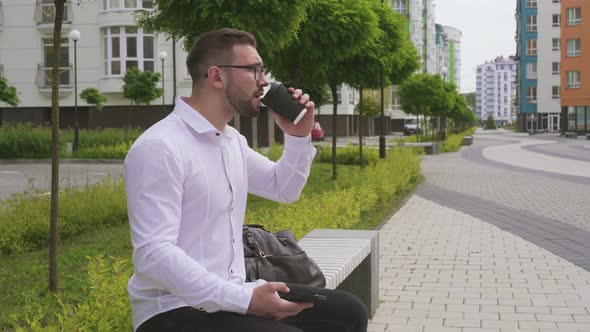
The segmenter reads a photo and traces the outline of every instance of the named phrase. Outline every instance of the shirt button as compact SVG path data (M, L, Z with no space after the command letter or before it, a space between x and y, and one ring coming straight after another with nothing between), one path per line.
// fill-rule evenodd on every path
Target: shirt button
M219 134L218 132L214 135L219 136L220 136L220 132Z
M200 307L198 309L202 311L204 311L204 308Z
M233 269L230 269L230 274L233 274Z
M232 243L235 243L235 239L232 239Z

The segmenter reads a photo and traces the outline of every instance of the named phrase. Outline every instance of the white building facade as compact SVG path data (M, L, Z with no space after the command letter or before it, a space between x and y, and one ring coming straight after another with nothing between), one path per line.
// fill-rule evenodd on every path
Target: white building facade
M538 33L537 44L537 64L527 63L528 67L534 66L535 68L526 68L526 75L529 75L529 69L531 69L533 75L537 75L537 113L539 128L545 129L551 131L560 131L560 114L561 110L560 103L560 69L561 65L560 60L560 39L561 29L560 27L561 5L559 1L537 1L537 7L536 28Z
M74 84L77 83L78 93L86 88L95 87L109 99L106 105L128 105L129 101L122 98L123 75L129 67L137 67L142 70L162 73L164 69L164 102L169 105L173 103L173 97L178 90L185 95L190 93L191 81L183 63L186 54L178 42L173 53L171 41L136 26L131 14L138 9L151 9L153 1L139 0L107 0L103 1L82 1L78 6L67 1L62 30L60 84L60 106L65 107L74 105ZM46 107L51 105L51 73L53 48L52 43L54 8L52 0L2 0L3 22L0 32L0 63L3 67L6 79L17 88L21 102L19 107ZM77 62L77 82L74 81L74 42L69 37L69 33L74 30L80 31L80 37L76 44ZM175 52L177 61L176 74L172 71ZM159 55L164 51L167 55L163 62ZM80 98L77 105L87 106ZM173 75L177 77L176 88L173 83Z
M477 66L476 73L476 114L481 121L486 121L489 115L492 115L498 125L503 125L511 122L513 111L514 100L516 97L516 80L517 66L512 56L507 59L499 57L492 61Z

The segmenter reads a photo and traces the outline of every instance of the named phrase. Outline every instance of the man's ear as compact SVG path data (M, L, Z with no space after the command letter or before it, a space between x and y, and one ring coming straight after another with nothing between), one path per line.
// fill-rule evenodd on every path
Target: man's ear
M219 88L223 87L224 83L224 78L222 74L222 72L219 67L214 66L210 66L208 70L207 75L207 79L209 83L210 84L217 88Z

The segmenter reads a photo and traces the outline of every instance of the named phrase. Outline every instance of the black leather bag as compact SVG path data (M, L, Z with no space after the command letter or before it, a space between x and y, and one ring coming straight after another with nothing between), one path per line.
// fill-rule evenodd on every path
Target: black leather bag
M254 281L258 279L263 279L267 281L278 281L288 283L292 283L317 287L325 287L326 282L323 274L317 265L305 252L298 244L292 232L287 230L271 233L263 225L243 225L243 242L246 271L246 281Z

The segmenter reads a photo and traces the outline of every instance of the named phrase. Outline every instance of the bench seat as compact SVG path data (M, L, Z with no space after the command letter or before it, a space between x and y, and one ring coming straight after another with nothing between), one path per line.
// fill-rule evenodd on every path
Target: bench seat
M326 289L337 289L349 292L357 296L368 307L370 316L374 313L379 302L379 248L377 231L361 230L319 229L314 229L297 242L318 265L326 278Z

